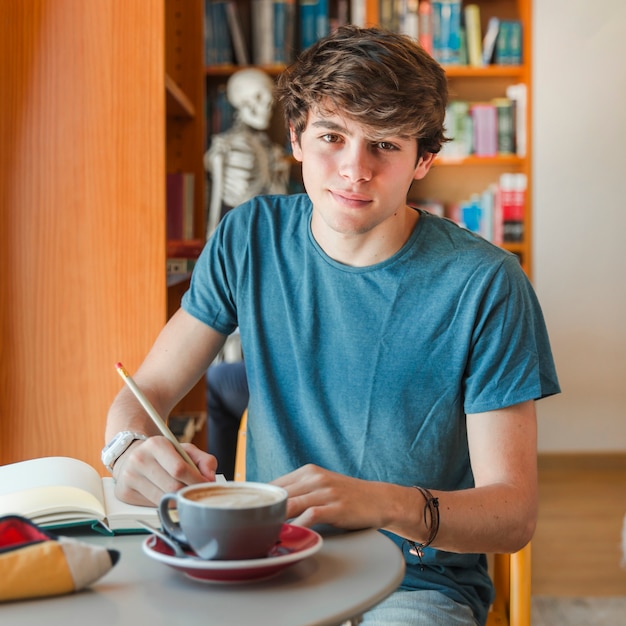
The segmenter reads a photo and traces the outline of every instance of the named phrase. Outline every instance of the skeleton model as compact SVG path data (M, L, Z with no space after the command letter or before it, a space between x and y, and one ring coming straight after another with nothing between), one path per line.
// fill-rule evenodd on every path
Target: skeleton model
M212 184L207 229L207 238L211 235L224 213L256 195L268 193L286 193L289 173L289 163L282 147L273 143L265 132L269 124L273 106L273 80L259 69L247 68L233 74L227 84L226 97L235 110L235 121L232 128L213 137L210 148L204 155L204 166L211 176Z

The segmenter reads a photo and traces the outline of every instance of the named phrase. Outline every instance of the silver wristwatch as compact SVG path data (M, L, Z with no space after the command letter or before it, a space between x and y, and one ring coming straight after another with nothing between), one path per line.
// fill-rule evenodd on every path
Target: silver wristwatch
M102 449L101 458L102 462L112 474L113 465L117 460L135 440L145 440L148 438L145 434L129 431L121 431L115 435L109 443Z

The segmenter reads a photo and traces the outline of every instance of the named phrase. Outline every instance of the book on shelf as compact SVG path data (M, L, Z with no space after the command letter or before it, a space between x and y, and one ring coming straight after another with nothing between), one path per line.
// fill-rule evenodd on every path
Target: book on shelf
M470 106L470 114L472 118L473 136L473 153L477 156L495 156L497 153L497 139L498 135L497 126L497 118L496 107L491 103L475 103Z
M484 65L488 65L492 63L495 54L496 44L500 27L500 20L498 17L492 16L489 20L482 43L482 60Z
M522 23L518 20L502 20L500 26L495 48L495 62L500 65L518 65L522 63Z
M225 8L233 49L235 59L238 65L245 66L250 63L250 57L240 18L238 3L234 0L227 0Z
M350 23L360 27L377 26L381 24L380 15L380 0L349 0L350 4Z
M290 63L293 57L295 31L294 27L295 19L295 0L252 0L251 9L254 18L252 23L253 60L255 65L273 65Z
M423 48L432 56L433 50L432 19L432 5L430 0L419 0L418 7L418 41Z
M166 235L168 239L192 239L194 228L194 174L190 172L169 172L166 177Z
M515 147L517 156L524 158L527 152L527 88L525 83L517 83L507 86L506 91L506 97L512 101L514 109L515 131L514 130L515 140Z
M444 125L446 129L446 134L451 140L445 143L440 152L441 157L448 159L460 159L468 156L472 153L473 145L473 134L472 119L469 113L470 106L469 102L461 100L452 100L447 104Z
M465 29L465 33L467 45L467 53L469 66L483 67L482 44L482 35L480 18L480 7L475 4L469 4L464 6Z
M399 20L399 32L408 36L415 40L419 40L419 27L418 0L400 0L401 4Z
M432 45L433 55L436 60L443 65L458 64L460 58L461 34L461 15L462 9L461 0L432 0Z
M515 111L513 103L509 98L503 97L492 99L492 102L496 109L497 123L497 153L503 155L510 155L515 154Z
M329 9L328 0L299 0L299 16L300 38L299 45L301 50L308 48L321 38L325 36L329 33Z
M227 8L228 0L205 0L205 61L206 65L228 65L233 64L234 60L233 51L233 43L231 37L231 32L228 26L228 21Z
M499 182L501 197L501 205L503 229L503 242L518 242L523 241L524 233L524 218L526 199L527 178L525 174L521 173L505 173L500 176Z

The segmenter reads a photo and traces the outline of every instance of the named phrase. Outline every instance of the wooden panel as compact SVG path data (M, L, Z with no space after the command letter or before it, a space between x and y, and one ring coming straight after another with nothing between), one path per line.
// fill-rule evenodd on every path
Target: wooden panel
M0 10L0 73L3 77L3 93L0 102L0 199L1 211L0 250L3 274L0 289L0 463L47 455L67 455L80 458L100 469L99 456L108 406L122 383L113 366L120 359L132 373L139 364L165 320L164 91L163 0L22 0L2 3Z
M204 115L204 91L205 87L204 66L204 0L166 0L165 6L166 68L167 74L187 98L195 113L192 117L178 114L174 108L168 108L166 167L168 172L193 172L195 176L194 195L195 203L194 236L205 238L206 220L204 194L206 177L203 164L203 157L206 145Z

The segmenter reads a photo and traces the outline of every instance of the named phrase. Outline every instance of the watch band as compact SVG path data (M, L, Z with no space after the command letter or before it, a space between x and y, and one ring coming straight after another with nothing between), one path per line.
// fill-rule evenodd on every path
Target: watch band
M132 431L121 431L114 436L103 448L101 456L102 462L112 474L114 464L117 460L128 448L135 440L145 440L148 438L145 434Z

